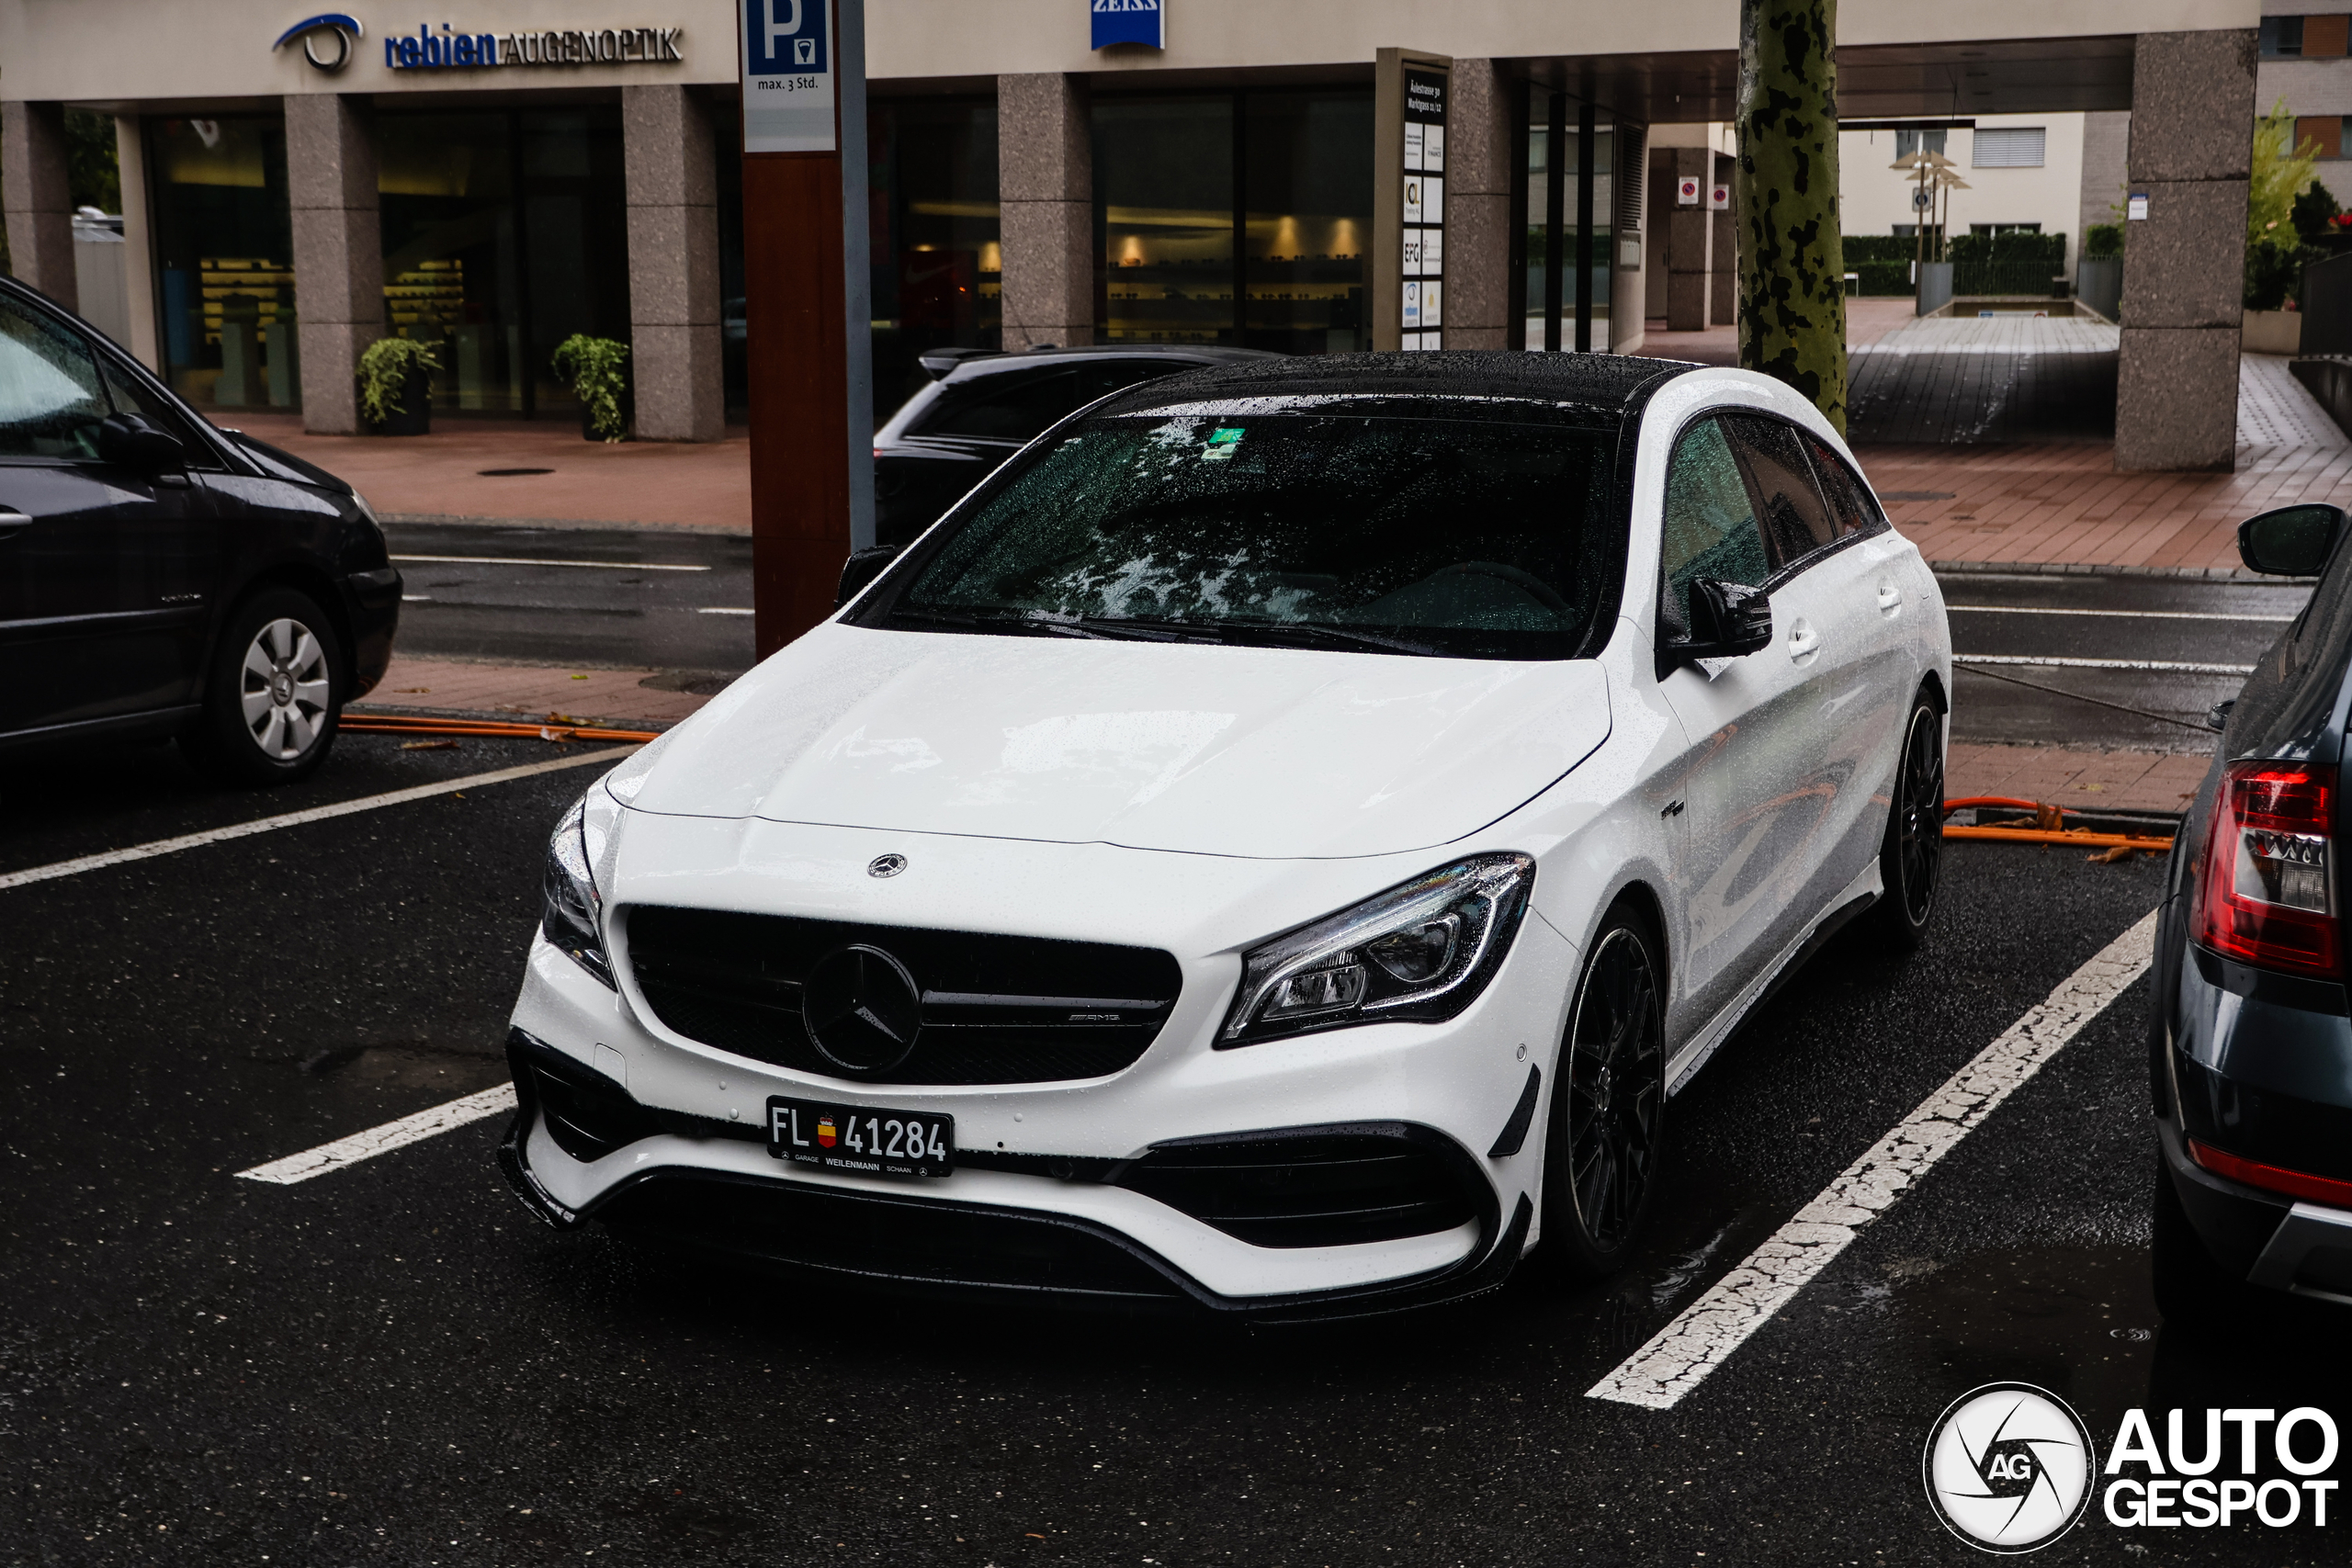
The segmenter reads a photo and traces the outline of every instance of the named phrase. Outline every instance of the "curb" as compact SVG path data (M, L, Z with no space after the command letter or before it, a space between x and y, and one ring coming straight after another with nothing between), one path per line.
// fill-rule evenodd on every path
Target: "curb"
M2243 567L2228 568L2161 567L2058 562L2021 562L1933 560L1928 563L1936 575L2043 575L2122 577L2256 582L2278 586L2316 584L2316 578L2288 578L2257 573Z
M381 512L378 521L389 526L412 525L446 525L635 532L656 531L751 537L752 531L749 524L650 522Z
M342 711L357 717L375 716L445 719L455 721L542 722L546 711L514 707L484 710L481 709L438 708L388 705L362 701L346 705ZM682 721L673 719L647 719L601 715L564 715L565 718L582 727L605 728L631 728L662 732Z

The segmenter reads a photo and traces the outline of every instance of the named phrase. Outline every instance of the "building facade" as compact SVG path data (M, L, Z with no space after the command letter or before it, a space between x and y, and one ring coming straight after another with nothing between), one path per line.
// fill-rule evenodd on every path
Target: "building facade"
M1372 345L1374 53L1399 47L1451 58L1442 337L1445 347L1639 350L1649 313L1682 325L1729 319L1736 213L1658 197L1667 175L1728 183L1738 10L1724 0L1667 0L1641 8L1543 0L1468 0L1442 9L1394 0L1160 0L1156 41L1102 41L1091 0L867 0L871 257L877 401L894 403L923 348L1135 341L1216 341L1310 353ZM334 17L239 0L0 0L0 160L15 270L62 300L75 298L60 125L67 107L113 115L123 179L128 345L202 405L299 409L312 430L356 429L351 367L368 342L390 333L435 343L436 412L573 418L550 355L575 332L628 342L640 437L712 439L744 395L738 28L795 0L482 0L441 20L366 7ZM2047 129L2130 109L2162 128L2132 177L2162 186L2150 222L2188 233L2244 196L2259 14L2256 0L1993 0L1965 8L1843 0L1840 107L1849 118L1964 117ZM2217 278L2234 300L2237 263L2190 239L2131 301L2125 399L2212 382L2196 412L2126 421L2153 437L2118 460L2227 465L2218 338Z

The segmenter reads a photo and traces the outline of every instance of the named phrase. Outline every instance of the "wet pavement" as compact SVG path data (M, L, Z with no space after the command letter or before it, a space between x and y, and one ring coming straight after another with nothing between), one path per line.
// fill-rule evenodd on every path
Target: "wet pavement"
M2309 600L2308 585L2146 576L1982 572L1948 572L1939 579L1948 604L1955 658L1954 739L2211 753L2214 739L2205 716L2214 704L2234 697L2245 677L2227 668L2210 671L2131 667L2152 664L2244 667L2254 664ZM1972 656L2024 662L1969 664Z
M1975 1561L1927 1507L1920 1446L1946 1404L1984 1382L2024 1379L2072 1401L2104 1447L2129 1409L2311 1404L2352 1420L2340 1314L2191 1336L2161 1324L2149 1299L2145 981L2131 988L1680 1404L1662 1412L1591 1400L1586 1393L1958 1068L2155 902L2163 863L2088 864L2075 852L1954 844L1942 920L1927 953L1897 960L1854 931L1826 948L1671 1105L1672 1172L1640 1259L1610 1283L1576 1286L1527 1274L1476 1303L1361 1325L1253 1331L858 1299L790 1282L682 1269L597 1232L548 1232L509 1196L490 1163L501 1122L481 1121L292 1188L237 1181L232 1173L502 1082L500 1039L536 913L543 835L595 769L585 767L323 820L33 885L2 887L10 960L0 971L0 1132L13 1201L0 1234L0 1561L13 1562L1109 1564L1874 1563ZM0 863L6 870L546 758L536 741L403 753L390 738L346 736L317 780L263 796L209 792L166 750L142 750L11 791ZM2123 1529L2094 1511L2044 1562L2342 1562L2338 1529Z

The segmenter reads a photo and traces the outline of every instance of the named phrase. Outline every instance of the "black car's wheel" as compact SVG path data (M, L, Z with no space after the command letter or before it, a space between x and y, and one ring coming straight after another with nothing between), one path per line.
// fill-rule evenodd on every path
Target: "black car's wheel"
M1887 827L1882 847L1881 872L1883 890L1876 914L1879 930L1896 946L1909 950L1923 945L1935 910L1940 880L1944 791L1944 761L1941 716L1924 692L1916 698L1905 726Z
M1621 904L1604 919L1579 981L1552 1095L1543 1179L1544 1249L1558 1270L1577 1278L1596 1278L1623 1267L1643 1227L1660 1171L1666 1089L1661 948L1647 922L1632 907Z
M347 682L344 651L334 625L316 603L298 590L276 587L253 595L232 613L208 672L201 717L183 739L191 760L214 775L233 783L265 785L298 780L317 767L333 746Z

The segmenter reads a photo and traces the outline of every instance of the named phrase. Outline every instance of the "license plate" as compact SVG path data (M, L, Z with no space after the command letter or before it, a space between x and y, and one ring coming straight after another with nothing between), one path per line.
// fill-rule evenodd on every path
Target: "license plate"
M767 1100L767 1138L770 1153L779 1158L845 1171L937 1178L952 1173L955 1156L954 1117L846 1104L771 1097Z

